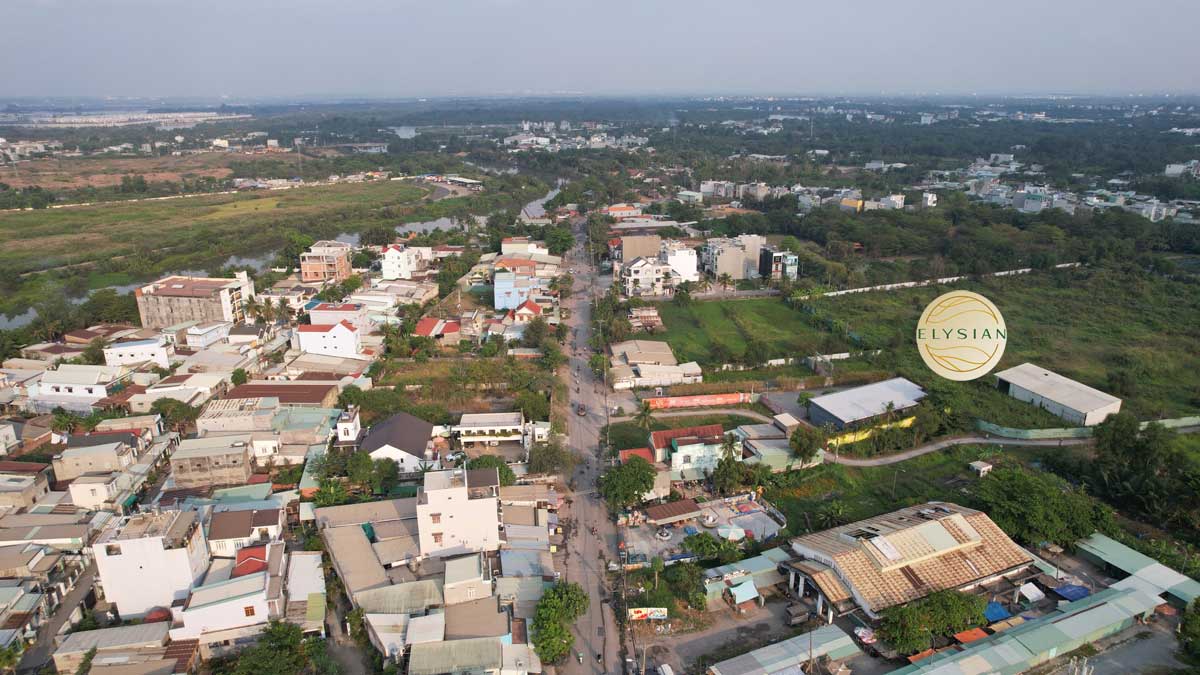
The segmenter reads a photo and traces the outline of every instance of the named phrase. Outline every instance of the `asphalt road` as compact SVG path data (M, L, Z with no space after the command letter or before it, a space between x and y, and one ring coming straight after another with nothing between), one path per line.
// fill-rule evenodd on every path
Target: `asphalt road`
M569 254L568 265L575 269L575 289L566 304L572 311L567 324L573 331L568 340L568 364L571 413L567 423L568 445L582 460L571 478L570 503L567 508L572 525L567 545L567 564L563 575L566 580L579 583L588 593L590 600L588 612L574 624L575 652L558 671L568 674L621 672L619 631L611 608L606 600L609 595L606 571L607 562L616 558L616 530L595 490L597 477L603 472L603 461L600 456L599 433L605 422L605 387L591 372L586 363L590 354L588 341L592 334L590 303L595 287L595 271L583 256L581 248ZM576 413L580 405L584 406L587 415L581 416ZM582 665L577 655L582 653Z

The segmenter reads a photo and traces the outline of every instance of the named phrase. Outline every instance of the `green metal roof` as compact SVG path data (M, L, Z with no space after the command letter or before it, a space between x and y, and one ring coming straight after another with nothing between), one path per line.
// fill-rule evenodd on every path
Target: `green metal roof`
M1167 567L1156 560L1100 533L1095 533L1076 544L1079 550L1131 576L1113 586L1121 588L1137 588L1152 595L1163 593L1170 595L1188 604L1200 597L1200 582Z
M211 498L216 502L234 503L245 501L259 501L267 499L271 495L272 487L271 483L261 483L263 484L246 485L214 490Z
M324 621L326 610L326 597L325 593L308 593L305 618L308 621L313 621L317 622Z

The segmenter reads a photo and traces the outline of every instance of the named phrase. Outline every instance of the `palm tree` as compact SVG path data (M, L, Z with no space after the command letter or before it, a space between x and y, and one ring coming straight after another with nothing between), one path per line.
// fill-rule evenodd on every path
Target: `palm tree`
M833 500L826 505L818 514L817 519L819 524L826 529L838 526L844 522L846 513L845 504L838 500Z
M726 273L723 273L718 276L717 282L722 286L723 290L728 290L729 286L733 284L733 280L730 274Z
M53 413L52 425L52 429L57 432L67 434L71 433L79 422L79 416L61 409Z
M711 282L707 276L701 276L694 285L695 289L698 293L704 293L711 289Z
M246 315L255 319L261 318L263 309L261 304L256 297L253 296L245 300L244 307Z
M634 421L637 427L647 432L651 430L654 422L653 415L653 411L648 401L642 401L638 410L634 417Z

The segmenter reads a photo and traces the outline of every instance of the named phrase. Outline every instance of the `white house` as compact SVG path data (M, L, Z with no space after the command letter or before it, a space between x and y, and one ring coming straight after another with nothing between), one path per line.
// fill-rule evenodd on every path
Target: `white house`
M398 413L385 420L371 426L363 437L360 446L361 450L368 452L373 459L389 458L397 462L401 473L416 473L430 469L440 469L441 463L433 439L435 426L408 413Z
M208 567L209 548L195 511L166 511L159 513L141 513L111 522L91 547L106 600L115 605L123 619L139 618L155 607L170 607L173 602L187 598L191 589L204 575Z
M348 358L361 358L361 340L360 331L347 320L334 324L316 324L302 325L297 328L296 334L300 351L310 354Z
M67 488L75 506L95 511L104 510L120 513L124 512L136 497L138 489L145 483L151 468L151 464L135 464L122 471L87 474L75 478Z
M268 543L279 539L283 528L283 511L276 509L220 511L212 514L209 523L207 537L214 557L234 557L239 549L256 544Z
M410 247L402 245L391 245L384 248L381 264L382 278L386 280L405 279L412 279L416 273L428 269L433 259L433 250L429 247Z
M421 555L438 557L498 549L500 544L500 525L497 492L499 488L498 472L485 470L475 471L452 470L427 472L424 477L424 489L416 505Z
M368 318L368 309L364 303L320 303L309 310L310 323L316 325L332 325L347 321L358 329L370 328L370 322Z
M168 369L175 354L173 345L167 343L165 337L161 336L150 339L116 342L104 348L103 352L106 366L119 366L134 365L149 362L161 368Z
M679 242L669 241L662 244L660 260L670 267L673 276L677 276L679 281L695 282L699 280L698 258L696 250Z
M186 329L186 343L189 349L202 350L225 339L229 334L233 324L229 322L217 321L194 324Z
M549 255L549 249L541 242L532 240L527 237L508 237L501 240L501 255L524 253L544 255Z
M501 413L467 413L462 415L459 423L451 428L452 432L459 437L462 448L497 446L503 443L520 443L526 447L526 425L521 411Z
M26 407L31 412L51 412L54 408L61 407L71 412L86 414L93 412L93 404L108 395L110 388L123 378L126 369L119 367L89 365L61 364L54 370L44 372L37 383L28 387L29 397Z
M621 267L619 277L622 290L627 297L634 297L661 295L674 285L670 266L652 258L640 257Z

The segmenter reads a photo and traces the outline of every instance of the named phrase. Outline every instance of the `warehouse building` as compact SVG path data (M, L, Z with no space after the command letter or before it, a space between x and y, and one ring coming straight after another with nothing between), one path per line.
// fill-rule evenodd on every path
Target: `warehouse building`
M814 398L808 403L809 422L818 428L828 423L838 430L866 425L889 412L898 413L916 406L926 395L921 387L903 377L888 380Z
M1084 426L1097 425L1109 416L1119 412L1122 401L1118 398L1030 363L1024 364L996 373L998 389L1017 399L1037 406L1073 424Z

